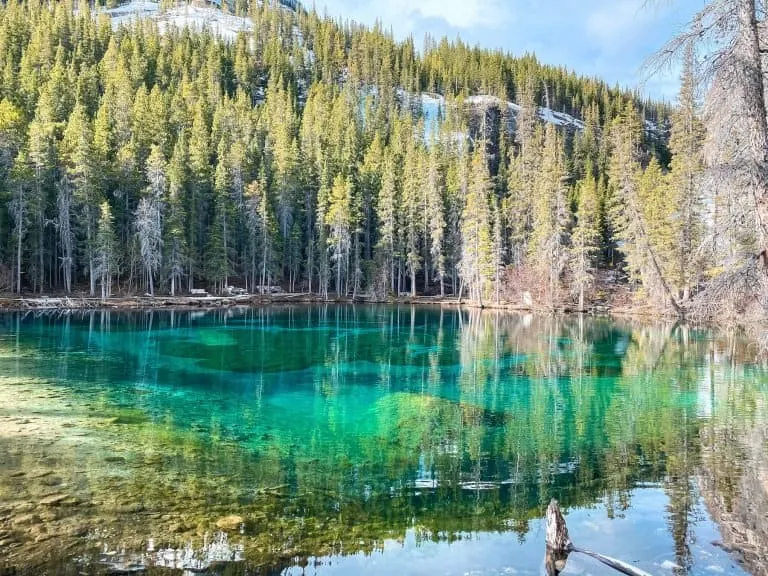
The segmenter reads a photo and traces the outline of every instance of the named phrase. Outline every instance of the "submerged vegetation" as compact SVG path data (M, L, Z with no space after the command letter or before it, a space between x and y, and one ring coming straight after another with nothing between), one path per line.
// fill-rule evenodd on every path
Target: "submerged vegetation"
M598 506L610 517L633 516L633 500L644 487L657 486L669 501L665 515L676 554L668 559L685 568L693 565L700 552L693 533L700 521L700 496L732 503L763 464L761 454L747 443L766 423L765 375L746 344L735 335L718 336L684 327L407 308L316 307L218 313L94 313L68 315L2 316L0 364L3 368L0 452L0 531L6 567L30 569L77 558L117 561L104 550L152 561L147 547L184 549L190 542L200 558L214 544L251 568L291 565L311 557L381 550L387 540L403 540L414 530L419 542L449 541L488 531L516 532L521 542L539 538L536 524L553 496L570 509ZM749 537L758 550L766 543L759 529ZM275 356L274 349L302 350L301 356ZM214 534L226 532L226 547Z

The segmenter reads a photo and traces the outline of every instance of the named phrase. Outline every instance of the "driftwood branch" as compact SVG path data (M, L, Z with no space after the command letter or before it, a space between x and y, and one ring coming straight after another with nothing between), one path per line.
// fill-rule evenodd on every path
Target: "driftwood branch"
M579 553L590 557L628 576L651 576L648 573L621 561L600 554L575 547L570 538L566 523L557 501L552 499L547 511L546 548L545 566L548 576L558 576L565 568L570 553Z

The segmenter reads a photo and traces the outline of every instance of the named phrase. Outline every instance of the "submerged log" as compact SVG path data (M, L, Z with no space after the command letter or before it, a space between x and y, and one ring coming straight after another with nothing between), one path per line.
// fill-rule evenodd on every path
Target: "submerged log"
M553 499L547 510L546 545L545 568L548 576L557 576L564 570L570 553L579 553L590 557L628 576L652 576L646 572L619 560L593 552L575 547L570 538L565 519L562 514L557 501Z

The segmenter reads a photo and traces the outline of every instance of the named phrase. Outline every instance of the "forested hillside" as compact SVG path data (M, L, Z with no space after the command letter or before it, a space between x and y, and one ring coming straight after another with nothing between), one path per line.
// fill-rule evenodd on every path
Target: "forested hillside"
M340 295L459 294L478 302L529 299L542 307L570 302L588 306L600 270L610 270L614 281L631 283L636 299L675 307L695 293L716 265L699 251L710 206L692 185L702 169L702 133L693 83L694 56L688 57L679 106L671 109L561 68L544 67L532 56L517 57L428 37L421 51L412 39L399 43L383 28L344 23L280 3L238 1L224 9L251 20L252 27L227 37L199 27L181 29L139 17L115 25L106 8L83 3L11 0L0 7L0 193L1 282L7 291L44 293L81 291L105 297L118 292L179 294L197 286L218 292L232 284L250 289L277 283L286 290ZM159 13L179 7L164 1Z

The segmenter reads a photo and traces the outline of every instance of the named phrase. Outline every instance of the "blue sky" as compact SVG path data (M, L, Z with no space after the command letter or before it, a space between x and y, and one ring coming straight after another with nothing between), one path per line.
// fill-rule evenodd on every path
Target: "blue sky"
M378 18L400 38L413 34L419 46L426 32L438 37L446 35L452 38L459 35L467 42L493 48L502 48L516 54L535 52L544 63L566 66L581 74L598 76L612 84L617 82L626 87L639 87L647 94L673 100L677 89L677 71L645 80L640 69L646 57L664 44L665 40L681 29L695 12L703 6L703 0L549 0L316 0L317 10L371 24Z

